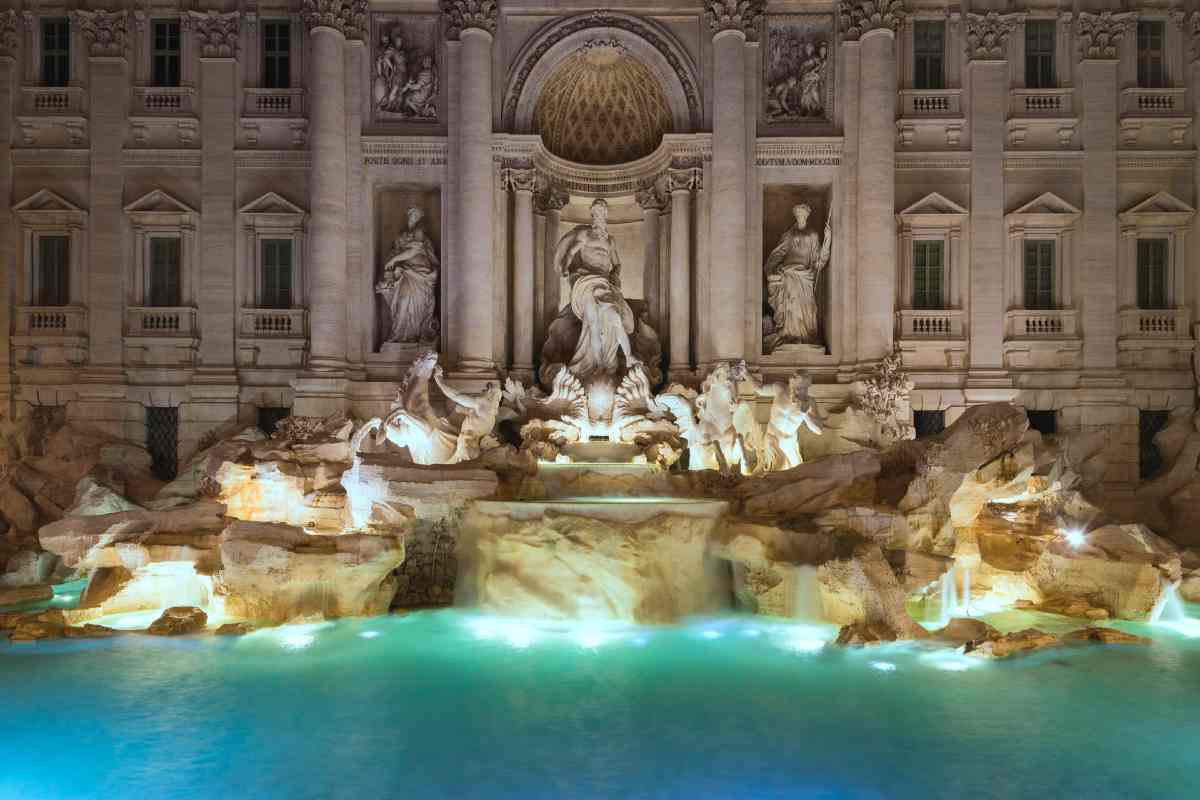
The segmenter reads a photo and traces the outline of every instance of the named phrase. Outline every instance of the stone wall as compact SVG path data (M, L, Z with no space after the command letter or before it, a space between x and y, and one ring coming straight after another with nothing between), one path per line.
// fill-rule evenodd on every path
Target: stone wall
M453 603L458 564L456 552L458 525L461 516L461 512L446 520L418 520L405 541L406 557L394 573L398 580L398 589L392 604L392 608L414 608L449 605Z

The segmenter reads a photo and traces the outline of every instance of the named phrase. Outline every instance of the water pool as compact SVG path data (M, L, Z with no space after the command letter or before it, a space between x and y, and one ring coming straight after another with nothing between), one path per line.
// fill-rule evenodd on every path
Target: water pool
M0 646L1 741L0 799L87 798L154 800L161 798L689 798L1194 798L1200 769L1200 640L1170 628L1122 625L1156 639L1152 647L1078 646L997 664L907 644L851 651L821 646L835 629L729 617L667 629L578 628L552 629L455 610L258 631L250 636L167 639L139 636Z

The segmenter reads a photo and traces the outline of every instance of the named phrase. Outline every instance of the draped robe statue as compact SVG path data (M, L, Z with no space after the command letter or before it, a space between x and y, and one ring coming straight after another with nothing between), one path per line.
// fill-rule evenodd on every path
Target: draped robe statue
M784 234L764 265L767 287L768 301L773 313L773 330L765 339L766 350L770 351L781 345L794 343L816 345L823 344L820 324L817 291L818 281L830 258L832 239L831 227L827 220L823 238L807 230L807 222L812 210L805 204L799 204L792 209L796 224Z
M440 264L432 242L422 227L424 212L419 208L413 207L408 210L408 229L397 236L383 268L383 279L376 287L376 292L384 297L389 313L388 327L384 337L384 342L432 342L437 338L436 301L436 288Z

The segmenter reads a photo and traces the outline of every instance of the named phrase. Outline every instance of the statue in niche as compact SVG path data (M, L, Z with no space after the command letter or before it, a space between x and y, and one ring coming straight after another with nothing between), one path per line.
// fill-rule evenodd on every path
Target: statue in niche
M807 229L812 209L807 203L800 203L792 208L795 222L768 257L764 265L768 302L773 315L764 331L764 349L768 353L783 345L795 344L823 346L817 295L818 281L830 258L832 241L831 223L827 217L823 238Z
M376 286L376 293L384 297L388 310L388 324L384 338L384 343L432 343L437 339L438 323L436 316L436 292L440 263L433 244L423 228L424 211L414 205L407 210L407 229L396 236L384 265L382 279Z
M774 26L770 32L767 70L766 113L769 122L790 122L828 119L826 106L829 87L830 63L827 33L810 23Z
M438 75L434 58L431 53L424 53L414 48L406 49L403 30L399 24L381 34L374 65L373 96L377 110L405 118L432 120L437 118Z

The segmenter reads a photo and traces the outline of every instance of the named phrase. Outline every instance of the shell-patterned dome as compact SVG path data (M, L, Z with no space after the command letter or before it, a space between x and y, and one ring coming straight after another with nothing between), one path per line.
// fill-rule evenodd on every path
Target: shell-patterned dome
M535 105L533 124L549 151L568 160L591 165L608 165L629 162L650 154L660 145L664 133L672 132L672 116L664 90L648 69L617 42L591 42L578 52L566 58L547 81Z

